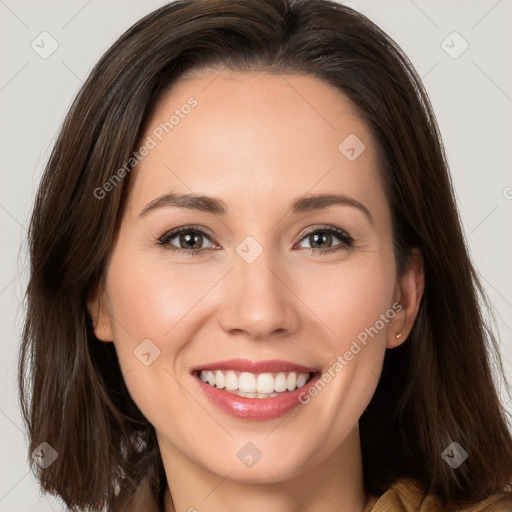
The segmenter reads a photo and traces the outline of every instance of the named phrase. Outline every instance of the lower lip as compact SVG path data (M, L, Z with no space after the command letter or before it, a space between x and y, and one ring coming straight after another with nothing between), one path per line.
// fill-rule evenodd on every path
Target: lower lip
M298 397L308 392L309 388L312 388L321 375L317 371L305 385L300 388L293 391L287 392L274 397L264 398L248 398L239 396L224 390L211 386L203 381L196 375L194 375L205 395L216 405L226 413L239 419L254 420L268 420L277 418L286 414L301 404Z

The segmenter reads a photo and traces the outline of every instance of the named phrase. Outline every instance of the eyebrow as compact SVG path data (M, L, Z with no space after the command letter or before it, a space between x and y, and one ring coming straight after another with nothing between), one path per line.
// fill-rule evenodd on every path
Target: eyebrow
M189 194L167 193L153 200L145 206L143 210L138 214L140 218L155 210L167 207L175 207L200 211L221 215L227 214L228 208L225 202L218 198L197 194ZM354 207L362 211L373 225L374 220L368 209L360 202L352 198L342 194L317 194L300 197L293 201L291 207L291 213L301 213L325 209L336 205Z

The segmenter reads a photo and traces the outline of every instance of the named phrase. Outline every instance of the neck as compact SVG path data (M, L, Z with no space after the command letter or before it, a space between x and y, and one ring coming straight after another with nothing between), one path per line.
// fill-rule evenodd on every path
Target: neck
M258 512L262 510L278 510L282 512L327 512L368 512L378 498L367 495L364 488L359 433L357 425L338 448L315 465L308 467L307 461L303 461L306 469L286 479L278 480L268 470L266 481L262 483L235 480L229 470L223 475L217 474L188 460L180 451L161 440L160 445L169 488L166 493L165 512L188 511L200 511L207 508L209 512L224 512L239 511L242 503L244 512Z

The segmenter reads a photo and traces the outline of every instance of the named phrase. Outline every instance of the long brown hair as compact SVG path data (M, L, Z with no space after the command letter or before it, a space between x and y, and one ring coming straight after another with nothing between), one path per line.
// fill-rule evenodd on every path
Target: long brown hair
M485 324L478 301L484 295L466 249L438 128L426 93L410 61L386 34L359 12L329 0L178 0L154 11L129 28L100 59L70 108L48 163L38 191L29 230L30 274L19 373L22 410L30 433L30 452L47 441L60 455L47 469L34 466L43 489L60 495L68 507L119 510L143 479L149 480L155 500L162 505L165 476L154 430L135 404L125 386L113 344L96 340L86 306L88 294L100 281L119 222L131 177L130 172L101 199L97 191L130 159L157 99L189 70L221 68L313 75L336 87L349 98L372 133L379 151L379 163L392 213L397 266L401 272L412 246L420 249L424 259L425 289L418 317L408 340L396 349L387 351L378 390L360 420L365 485L368 491L380 495L400 477L413 478L445 504L473 504L508 487L512 474L512 441L504 408L500 403L492 375L493 368L503 371L497 343ZM470 454L459 468L453 470L440 455L454 440Z

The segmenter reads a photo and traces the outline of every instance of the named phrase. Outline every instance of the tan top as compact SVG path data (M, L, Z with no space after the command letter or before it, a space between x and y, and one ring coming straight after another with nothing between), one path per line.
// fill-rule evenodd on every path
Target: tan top
M425 495L415 481L411 479L400 479L387 490L379 499L377 503L371 508L370 512L446 512L446 509L441 508L436 498L431 495ZM490 497L476 505L463 507L456 510L450 509L454 512L512 512L512 494L506 496L504 492Z
M414 480L405 478L399 480L386 491L371 508L370 512L446 512L446 509L442 509L434 496L424 494ZM510 494L506 497L503 492L490 497L476 505L458 509L450 512L512 512L512 495ZM140 486L135 498L123 512L162 512L151 498L146 482ZM173 510L172 504L169 493L166 493L166 506Z

